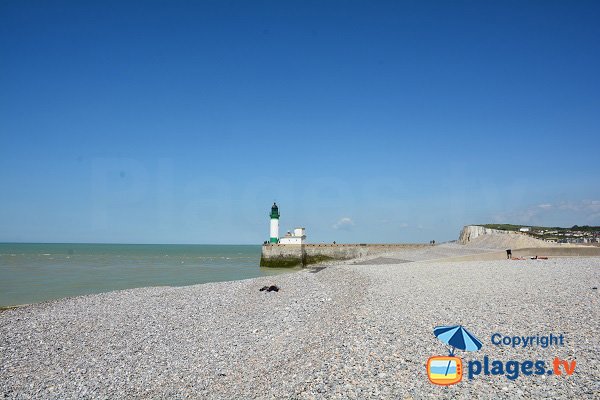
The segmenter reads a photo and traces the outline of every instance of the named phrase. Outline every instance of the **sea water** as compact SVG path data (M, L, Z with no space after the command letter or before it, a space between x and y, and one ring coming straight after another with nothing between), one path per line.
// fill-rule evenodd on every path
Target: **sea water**
M0 306L27 304L66 297L139 287L158 286L181 286L212 282L237 280L281 273L291 270L267 269L259 267L261 247L254 245L140 245L118 244L22 244L0 243Z

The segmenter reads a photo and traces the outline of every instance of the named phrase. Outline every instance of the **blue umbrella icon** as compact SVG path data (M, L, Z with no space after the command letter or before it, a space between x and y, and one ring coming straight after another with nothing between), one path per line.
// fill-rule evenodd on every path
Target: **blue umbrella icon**
M482 347L482 343L465 328L460 325L454 326L442 326L434 328L434 334L439 340L453 347L450 351L450 356L454 356L454 352L456 348L466 351L477 351ZM450 365L450 361L446 370L446 376Z

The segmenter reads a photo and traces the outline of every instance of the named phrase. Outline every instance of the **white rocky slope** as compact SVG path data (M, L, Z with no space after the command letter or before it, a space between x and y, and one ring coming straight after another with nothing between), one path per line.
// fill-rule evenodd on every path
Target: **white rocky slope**
M498 230L494 229L486 228L482 226L472 226L465 226L460 233L459 242L470 247L490 249L511 249L537 247L554 247L558 244L543 241L522 233Z

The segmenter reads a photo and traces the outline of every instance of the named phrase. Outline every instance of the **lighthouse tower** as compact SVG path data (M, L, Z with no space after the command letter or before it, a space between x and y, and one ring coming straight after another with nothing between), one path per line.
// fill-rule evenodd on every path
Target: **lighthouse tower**
M279 239L279 220L280 214L278 208L278 207L275 202L271 208L270 219L270 242L273 243L278 243Z

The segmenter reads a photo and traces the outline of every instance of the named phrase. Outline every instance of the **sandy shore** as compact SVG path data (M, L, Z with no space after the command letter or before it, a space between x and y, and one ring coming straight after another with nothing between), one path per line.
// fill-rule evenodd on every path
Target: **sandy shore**
M433 396L447 398L532 398L600 398L600 291L600 258L551 258L547 260L475 260L482 251L456 244L385 255L387 262L331 265L324 269L227 283L215 283L176 288L165 287L137 289L66 299L0 312L0 394L6 398L300 398L420 398ZM520 376L513 381L504 376L480 375L446 388L429 383L424 365L429 356L446 355L446 348L431 334L434 326L463 324L484 343L482 349L476 353L457 352L465 361L487 357L491 360L545 360L549 365L555 357L578 361L573 376ZM565 346L520 348L493 345L489 339L495 332L511 336L564 334ZM275 284L282 289L278 292L259 292L260 286ZM448 257L466 257L470 260L448 261Z

